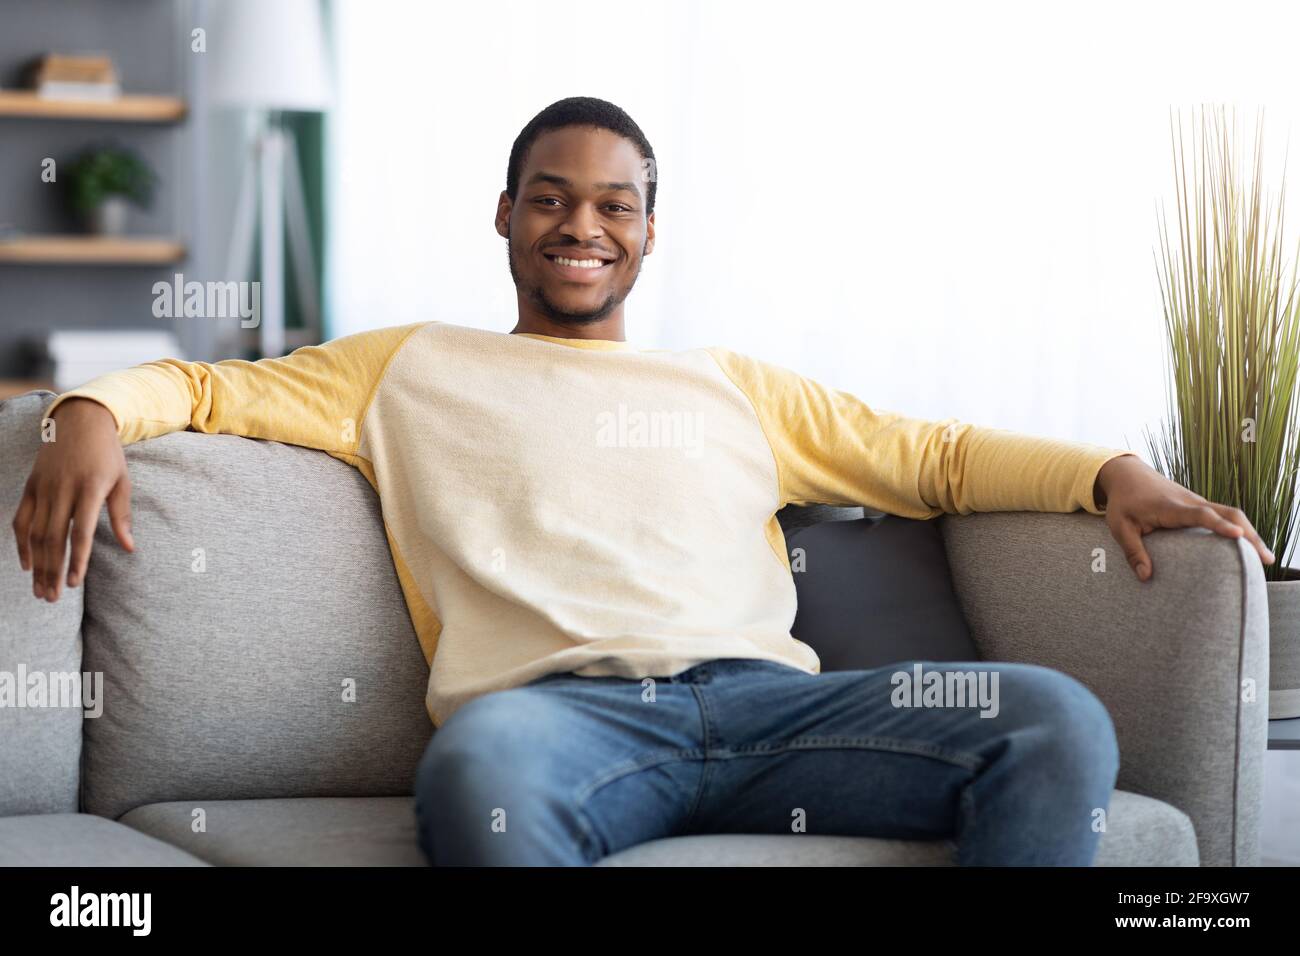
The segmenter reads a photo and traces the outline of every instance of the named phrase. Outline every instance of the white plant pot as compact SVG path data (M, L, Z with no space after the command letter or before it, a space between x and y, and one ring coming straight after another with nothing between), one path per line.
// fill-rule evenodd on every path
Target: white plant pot
M109 196L93 209L90 218L90 229L95 235L116 236L125 234L129 209L129 201L123 196Z
M1269 719L1284 719L1300 717L1300 570L1287 568L1287 580L1266 582L1269 615L1270 675L1269 700Z

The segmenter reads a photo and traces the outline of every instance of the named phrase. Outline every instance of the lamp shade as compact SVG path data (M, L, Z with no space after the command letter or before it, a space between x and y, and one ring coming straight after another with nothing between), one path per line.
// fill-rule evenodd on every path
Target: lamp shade
M210 68L211 97L214 104L277 110L316 111L328 108L332 95L319 0L222 0L211 5L212 17L207 39Z

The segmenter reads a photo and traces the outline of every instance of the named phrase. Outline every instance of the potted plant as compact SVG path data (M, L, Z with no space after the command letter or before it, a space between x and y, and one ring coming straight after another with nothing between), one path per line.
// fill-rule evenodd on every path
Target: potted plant
M119 235L125 232L129 202L146 209L150 205L156 177L148 166L135 152L115 146L97 146L86 150L73 161L67 174L70 202L73 209L84 221L91 232L100 235Z
M1169 356L1169 419L1160 441L1148 440L1155 469L1205 498L1241 508L1277 560L1264 566L1270 623L1270 719L1300 717L1300 572L1290 566L1300 455L1297 421L1297 371L1300 366L1300 303L1295 266L1288 271L1281 257L1285 175L1278 199L1261 197L1262 112L1259 119L1253 157L1254 175L1245 182L1237 162L1235 113L1230 132L1221 106L1212 119L1201 109L1200 137L1193 136L1192 180L1189 188L1180 116L1174 162L1178 201L1178 243L1171 249L1166 222L1161 217L1163 262L1157 259Z

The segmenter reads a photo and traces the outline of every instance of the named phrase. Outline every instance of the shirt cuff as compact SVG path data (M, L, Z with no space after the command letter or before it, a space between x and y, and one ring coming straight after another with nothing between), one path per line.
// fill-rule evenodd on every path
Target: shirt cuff
M63 402L73 398L87 399L96 402L108 410L114 421L116 430L120 438L122 434L122 420L118 414L108 402L84 389L75 389L57 397L46 409L43 417L48 419Z
M1084 510L1092 514L1101 516L1106 514L1106 508L1097 505L1094 494L1098 474L1104 465L1115 458L1127 456L1136 456L1135 452L1129 451L1113 450L1092 460L1084 471L1083 476L1086 482L1080 490L1079 497L1083 504Z

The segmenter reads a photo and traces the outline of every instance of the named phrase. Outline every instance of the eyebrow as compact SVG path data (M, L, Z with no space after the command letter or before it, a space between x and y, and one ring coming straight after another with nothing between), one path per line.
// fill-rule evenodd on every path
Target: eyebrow
M543 182L568 188L573 186L572 182L566 178L553 173L539 172L531 177L525 185L531 185L535 183ZM640 192L635 183L631 182L603 182L593 184L597 189L616 191L622 190L631 192L635 195L640 196Z

